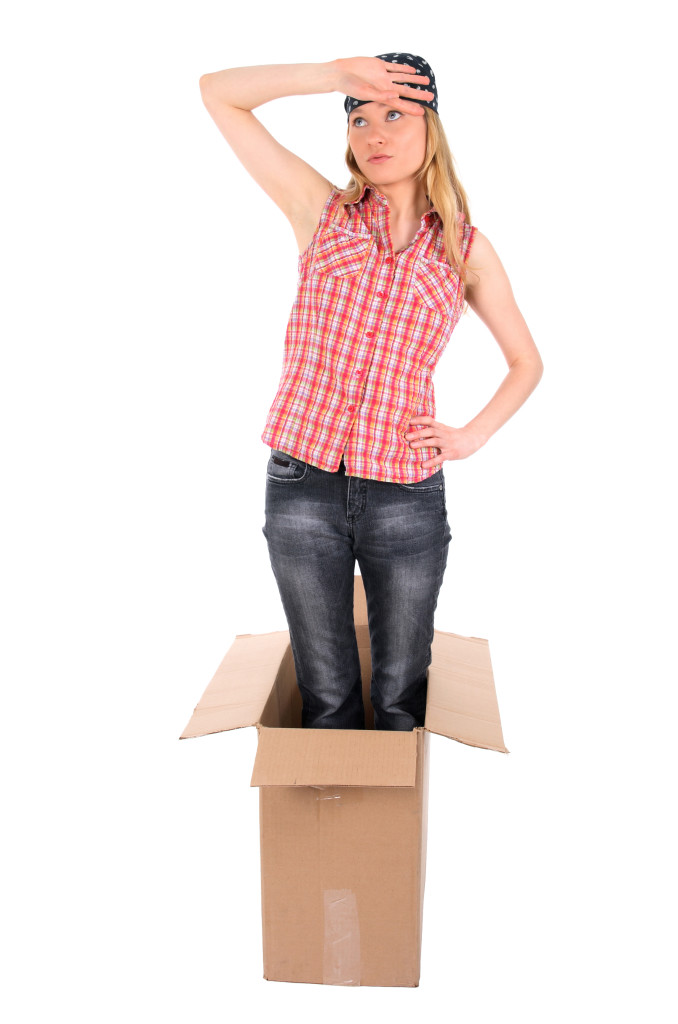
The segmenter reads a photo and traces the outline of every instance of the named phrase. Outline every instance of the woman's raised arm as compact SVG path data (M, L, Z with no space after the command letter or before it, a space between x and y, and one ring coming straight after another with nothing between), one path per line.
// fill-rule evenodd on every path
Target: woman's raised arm
M420 98L428 94L401 82L424 82L429 80L403 65L391 64L374 57L355 57L320 63L281 64L231 68L200 76L200 88L203 102L220 131L244 167L288 218L296 234L300 250L306 249L333 184L313 167L279 143L252 113L253 108L280 97L295 95L341 92L361 99L392 103L395 110L424 115L421 105L398 97L410 93Z

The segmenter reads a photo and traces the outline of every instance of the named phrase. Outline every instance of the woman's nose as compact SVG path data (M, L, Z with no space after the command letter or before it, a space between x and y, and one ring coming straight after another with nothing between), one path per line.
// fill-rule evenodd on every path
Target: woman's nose
M385 135L383 129L379 126L371 126L369 132L367 141L371 145L385 141Z

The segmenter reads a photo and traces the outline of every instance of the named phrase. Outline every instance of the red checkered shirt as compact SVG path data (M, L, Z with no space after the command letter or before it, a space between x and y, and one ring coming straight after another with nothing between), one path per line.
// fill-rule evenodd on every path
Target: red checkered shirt
M434 447L411 448L404 435L410 431L410 417L435 414L433 372L463 309L463 285L457 273L445 260L441 217L432 207L422 216L420 230L406 249L393 253L387 198L371 186L365 186L357 202L341 204L337 188L329 195L313 239L299 259L298 291L286 331L282 377L261 438L266 444L329 472L337 472L343 456L347 475L400 483L417 483L441 469L421 466L440 452ZM462 256L466 262L476 230L458 213L458 227Z

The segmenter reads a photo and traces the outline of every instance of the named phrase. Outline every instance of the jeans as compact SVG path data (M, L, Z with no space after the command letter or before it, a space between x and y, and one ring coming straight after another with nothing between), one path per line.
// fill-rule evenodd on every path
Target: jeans
M343 462L337 473L328 472L273 449L267 467L264 533L287 621L302 705L302 727L363 729L365 725L360 666L353 617L354 567L358 561L366 593L372 665L370 692L375 728L407 731L424 724L434 613L446 565L451 536L446 512L443 470L416 484L400 484L347 476Z

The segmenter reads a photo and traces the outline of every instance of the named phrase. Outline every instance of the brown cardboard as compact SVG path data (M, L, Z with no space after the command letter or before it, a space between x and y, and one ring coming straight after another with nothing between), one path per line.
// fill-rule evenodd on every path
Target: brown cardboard
M356 576L354 608L367 720L365 731L301 729L301 704L287 631L237 637L208 686L181 738L256 725L259 743L250 785L259 787L264 977L271 980L348 985L417 986L419 981L426 852L429 733L437 733L467 744L505 752L487 641L435 630L429 675L425 726L409 732L374 731L369 696L371 670L366 601L361 577Z
M251 786L325 786L414 787L417 755L416 737L413 732L390 733L377 731L266 728L259 725L258 745Z
M261 787L260 802L264 976L270 980L347 985L416 986L419 980L425 866L428 736L422 729L414 732L417 760L416 787Z

